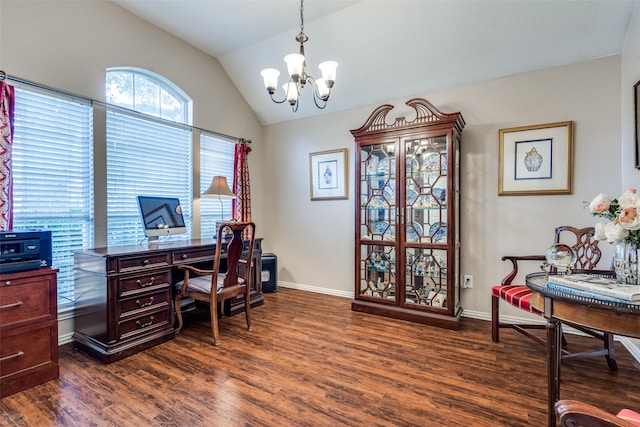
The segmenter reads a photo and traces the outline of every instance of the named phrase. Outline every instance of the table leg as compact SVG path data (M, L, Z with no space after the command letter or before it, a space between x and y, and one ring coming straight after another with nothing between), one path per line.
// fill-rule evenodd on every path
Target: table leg
M560 375L561 353L561 321L550 317L547 320L546 330L547 334L547 353L548 387L548 427L556 427L556 418L554 408L554 403L560 399Z

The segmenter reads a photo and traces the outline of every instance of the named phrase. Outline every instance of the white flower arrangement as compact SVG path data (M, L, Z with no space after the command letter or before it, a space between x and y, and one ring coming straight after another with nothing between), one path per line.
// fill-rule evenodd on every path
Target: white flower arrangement
M636 193L636 189L631 188L617 199L611 199L608 195L601 193L594 198L589 205L590 212L593 216L605 218L609 222L600 222L595 225L595 238L599 240L605 240L610 243L627 242L640 246L640 196Z

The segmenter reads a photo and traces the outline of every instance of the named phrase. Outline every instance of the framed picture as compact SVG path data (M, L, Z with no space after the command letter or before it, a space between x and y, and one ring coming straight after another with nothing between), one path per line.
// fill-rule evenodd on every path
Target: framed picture
M571 194L572 188L572 121L554 123L503 129L499 129L499 195Z
M640 119L639 114L640 92L640 80L634 86L634 118L635 150L635 168L640 170Z
M311 200L324 200L347 199L347 149L337 149L333 150L313 153L309 153L310 175L310 190Z

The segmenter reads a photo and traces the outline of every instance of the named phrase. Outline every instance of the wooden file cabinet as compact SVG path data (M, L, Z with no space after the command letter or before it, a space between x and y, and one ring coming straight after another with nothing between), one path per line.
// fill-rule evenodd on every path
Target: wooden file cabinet
M59 374L58 355L57 294L57 270L45 268L37 270L7 274L0 274L0 398L56 378Z
M77 347L106 363L111 363L150 347L172 339L175 335L172 299L173 284L181 279L177 266L184 264L208 263L209 269L215 253L215 239L178 241L155 244L125 246L74 251L74 270L76 303L74 343ZM263 304L260 278L261 264L261 239L256 239L254 250L254 272L252 278L251 306ZM236 299L224 310L228 316L244 311L244 299Z

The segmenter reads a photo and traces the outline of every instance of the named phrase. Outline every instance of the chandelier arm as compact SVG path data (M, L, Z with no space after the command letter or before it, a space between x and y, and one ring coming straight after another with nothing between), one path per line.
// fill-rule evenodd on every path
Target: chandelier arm
M279 104L283 103L288 100L285 92L284 98L281 100L279 100L275 99L273 94L270 94L270 97L273 102Z
M329 89L329 93L326 98L326 99L320 96L317 89L317 85L314 80L311 76L308 76L308 82L309 80L311 87L312 85L312 91L314 102L317 108L322 109L326 107L328 99L329 99L331 89L330 91ZM318 100L323 101L322 105L318 104Z
M327 100L322 100L322 98L319 98L315 96L315 93L313 97L314 101L314 102L317 108L322 109L324 109L325 108L327 104ZM318 102L318 98L319 99L323 101L323 103L321 106Z

